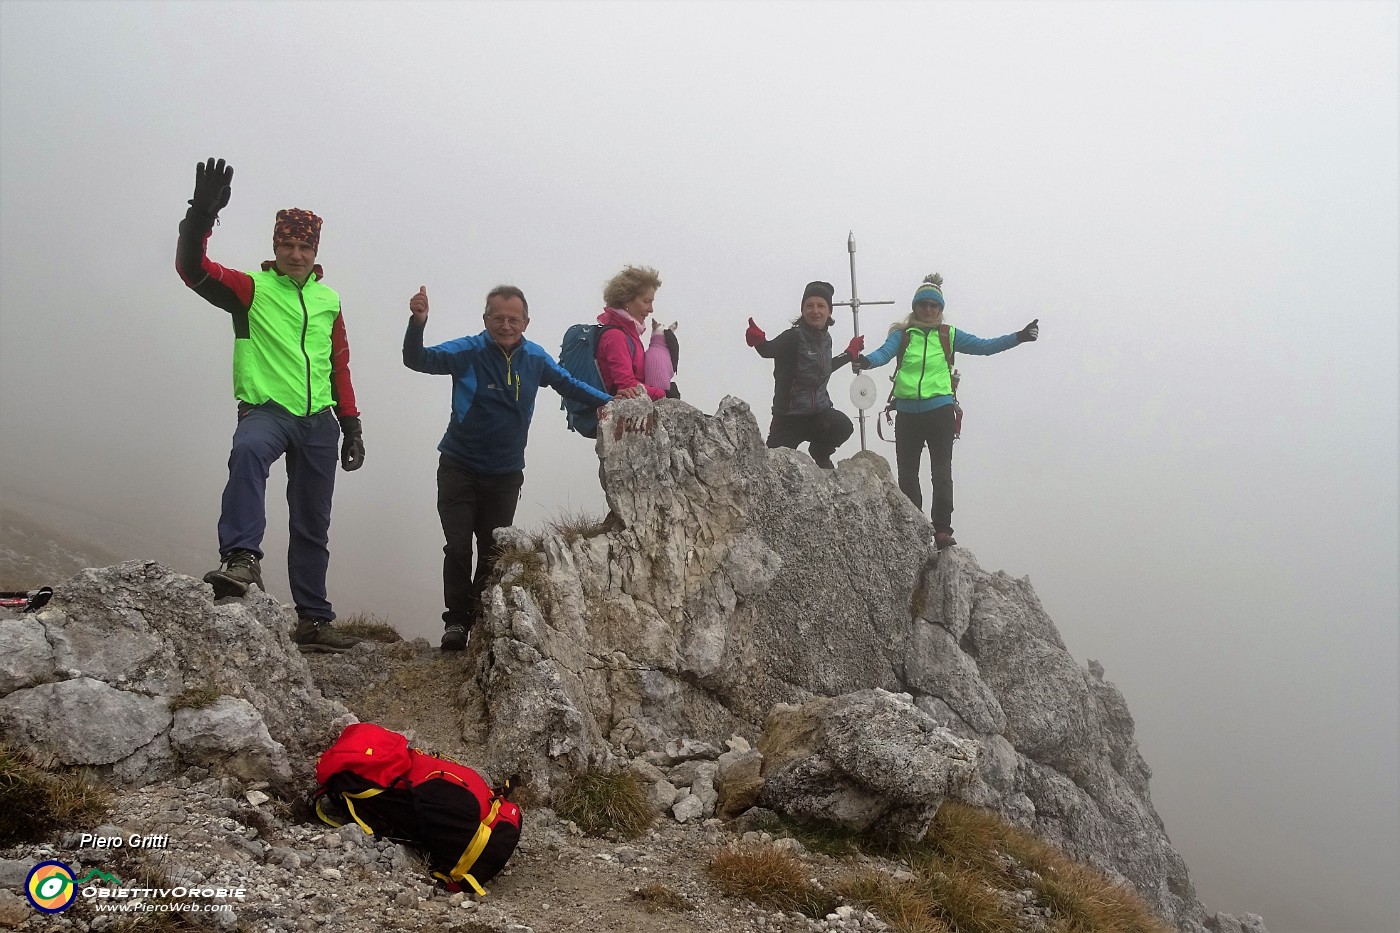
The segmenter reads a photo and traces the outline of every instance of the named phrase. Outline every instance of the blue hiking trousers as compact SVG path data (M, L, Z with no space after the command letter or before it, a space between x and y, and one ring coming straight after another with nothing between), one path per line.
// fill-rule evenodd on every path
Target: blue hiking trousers
M329 560L328 535L340 435L339 424L331 408L303 418L293 415L272 401L256 407L240 402L238 424L234 434L218 529L220 555L225 557L235 549L245 549L263 557L261 546L266 527L266 485L272 463L286 455L289 522L288 575L297 615L330 621L336 618L326 594L326 577Z

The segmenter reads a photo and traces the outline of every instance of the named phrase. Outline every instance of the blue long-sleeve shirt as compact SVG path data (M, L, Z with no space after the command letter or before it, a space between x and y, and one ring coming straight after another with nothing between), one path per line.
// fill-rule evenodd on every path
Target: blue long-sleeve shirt
M438 450L476 473L496 475L521 471L538 388L548 385L567 397L601 407L611 401L611 397L574 378L538 345L522 337L520 344L509 353L501 349L486 331L429 347L423 347L424 326L410 321L404 338L403 361L408 368L425 373L453 376L452 415Z
M1018 332L988 339L980 338L973 334L956 328L950 328L951 346L954 353L987 356L1002 352L1017 345L1019 341ZM862 355L867 368L879 368L897 356L905 331L896 329L890 332L885 342L873 352ZM905 412L922 412L953 404L953 395L935 395L925 399L894 399L895 410ZM941 354L942 350L936 328L910 327L916 329L929 331L927 346Z

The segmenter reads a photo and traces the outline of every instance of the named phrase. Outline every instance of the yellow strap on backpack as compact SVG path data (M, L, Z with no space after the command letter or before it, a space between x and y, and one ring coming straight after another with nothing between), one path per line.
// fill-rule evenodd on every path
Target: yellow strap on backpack
M493 798L489 812L478 828L473 838L459 860L450 873L451 877L465 880L482 897L486 896L486 892L471 874L470 870L489 841L492 832L490 824L496 819L502 800Z
M351 799L366 799L385 792L383 788L372 788L366 791L355 793L346 793L338 795L343 799L350 814L354 820L366 834L374 835L373 831L356 813ZM339 828L342 824L331 819L325 812L322 805L324 797L316 801L315 811L321 820L334 828Z

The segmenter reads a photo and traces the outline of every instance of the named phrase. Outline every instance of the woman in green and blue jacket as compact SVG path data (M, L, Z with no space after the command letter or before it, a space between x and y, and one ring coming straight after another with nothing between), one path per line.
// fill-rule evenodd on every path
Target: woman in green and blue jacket
M944 302L941 275L927 275L914 294L910 317L892 325L884 345L867 355L859 355L852 365L857 371L881 366L898 358L893 395L896 414L896 458L899 487L918 508L923 509L918 471L923 448L929 448L933 495L931 515L935 532L934 543L940 550L956 544L950 520L953 509L951 463L955 421L952 373L954 354L992 355L1038 338L1038 319L1017 332L986 340L943 323Z

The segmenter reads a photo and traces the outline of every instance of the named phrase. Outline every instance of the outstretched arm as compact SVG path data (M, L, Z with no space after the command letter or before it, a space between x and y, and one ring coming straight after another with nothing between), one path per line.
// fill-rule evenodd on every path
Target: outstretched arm
M577 379L546 353L539 351L544 358L544 364L541 369L540 384L552 387L563 396L587 404L591 404L600 407L612 401L612 397Z
M765 333L749 318L750 325L746 333L746 340L763 358L771 359L794 351L797 337L795 329L790 328L771 340L766 339Z
M897 354L904 335L904 331L896 329L890 332L886 340L879 348L867 355L857 354L854 360L855 367L858 371L882 366Z
M956 330L954 338L953 348L956 353L987 356L1002 352L1016 346L1022 341L1021 332L1017 332L988 339L980 338L966 331Z
M244 273L221 266L206 257L206 247L219 211L229 202L233 169L222 160L210 158L207 163L197 164L195 190L185 217L180 225L175 268L185 284L210 303L231 313L246 311L252 303L253 287L251 278Z
M465 337L432 347L424 347L423 340L428 314L428 300L425 286L409 300L410 318L405 333L402 356L405 366L416 371L431 374L454 374L458 365L466 365L467 354L481 346L479 338Z
M830 368L833 372L858 358L864 347L864 335L858 335L852 338L843 352L831 358Z

